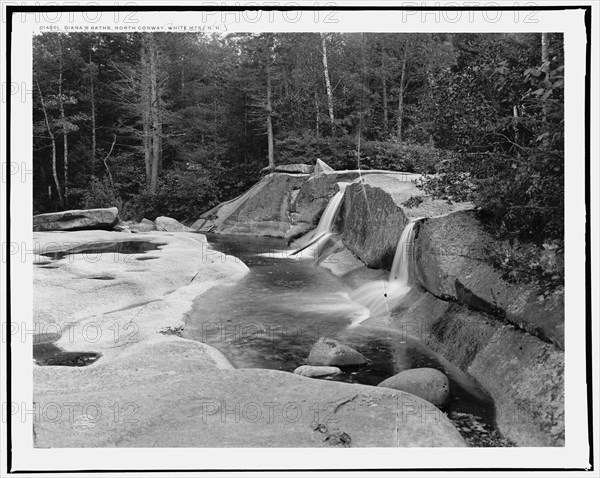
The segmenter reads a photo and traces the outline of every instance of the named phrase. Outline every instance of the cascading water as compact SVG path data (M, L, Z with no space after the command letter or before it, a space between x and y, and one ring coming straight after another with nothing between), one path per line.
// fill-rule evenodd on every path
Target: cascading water
M376 281L367 283L350 293L351 299L369 309L370 317L376 316L389 312L400 304L412 288L413 278L413 261L414 227L418 219L409 221L403 231L397 247L388 281ZM351 326L355 326L367 318L366 317L353 322Z
M349 183L343 183L338 183L339 191L331 198L322 215L310 241L306 245L295 251L291 255L295 255L314 246L315 254L313 255L317 258L322 245L331 237L335 220L339 211L346 187Z

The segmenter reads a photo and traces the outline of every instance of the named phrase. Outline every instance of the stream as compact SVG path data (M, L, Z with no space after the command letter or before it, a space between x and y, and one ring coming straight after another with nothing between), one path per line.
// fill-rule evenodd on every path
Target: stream
M445 411L451 416L474 417L478 427L486 427L495 433L495 406L489 395L469 376L417 340L392 330L368 326L348 327L354 322L366 318L369 310L349 299L351 289L329 271L315 265L312 259L297 260L289 254L282 239L207 234L208 241L217 250L229 255L228 260L241 260L250 268L249 273L235 285L214 287L196 299L186 319L186 325L182 333L184 337L206 343L220 350L236 368L261 368L292 372L299 366L305 364L311 348L321 336L334 338L362 353L370 362L365 366L341 368L343 373L322 379L376 385L385 379L404 370L421 367L435 368L445 373L450 380L451 400Z

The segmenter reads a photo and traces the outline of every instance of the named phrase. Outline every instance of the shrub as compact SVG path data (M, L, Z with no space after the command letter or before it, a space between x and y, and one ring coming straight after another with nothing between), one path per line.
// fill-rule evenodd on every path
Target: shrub
M195 219L203 211L217 204L218 202L218 191L214 184L207 174L197 171L172 170L165 173L164 177L157 192L158 208L163 215L171 216L180 220Z
M87 209L92 208L98 208L119 207L117 206L123 202L121 200L107 178L100 179L97 177L92 177L87 188L83 189L72 190L72 195L80 196L80 200L82 207Z
M433 175L426 175L414 181L415 185L434 198L439 199L444 199L451 203L454 202L473 201L475 198L475 194L477 187L472 180L470 173L451 171L446 171Z

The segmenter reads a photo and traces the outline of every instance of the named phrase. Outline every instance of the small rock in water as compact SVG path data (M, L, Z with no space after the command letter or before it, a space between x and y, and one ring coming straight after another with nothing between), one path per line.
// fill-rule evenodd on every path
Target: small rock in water
M378 386L390 388L410 393L430 402L435 406L440 407L447 403L450 396L450 385L449 380L445 374L435 369L427 368L416 368L407 370L399 373L381 382Z
M315 343L310 352L308 359L308 365L319 365L330 366L335 365L342 366L367 364L367 360L362 354L348 346L342 344L336 340L322 337Z
M302 376L309 377L319 377L331 375L340 374L341 370L337 367L325 366L320 366L302 365L294 370L294 373Z

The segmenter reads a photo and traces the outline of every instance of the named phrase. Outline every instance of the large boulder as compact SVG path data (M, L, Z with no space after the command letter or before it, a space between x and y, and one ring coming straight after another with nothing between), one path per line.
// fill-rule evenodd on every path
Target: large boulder
M325 366L320 366L302 365L294 370L294 374L313 378L326 376L340 374L341 370L337 367Z
M386 174L370 174L362 177L362 181L354 183L346 188L342 210L343 228L342 236L346 247L364 262L368 267L390 269L402 231L410 219L443 215L457 210L474 208L471 203L449 204L445 201L431 198L423 195L423 191L417 188L413 181L418 175L403 173L390 173ZM419 196L424 200L413 208L404 205L410 198Z
M310 228L314 228L317 224L330 199L339 191L339 187L338 183L346 182L350 182L358 178L359 174L357 171L334 172L311 176L301 187L298 194L289 209L294 216L295 224L307 224Z
M201 219L193 225L200 230L206 230L207 224L213 232L228 234L278 237L284 238L292 226L293 219L290 214L290 206L302 185L306 182L308 175L301 175L282 173L277 173L268 175L239 197L224 203L202 215Z
M357 351L352 348L342 344L336 340L322 337L313 345L308 358L308 365L325 366L345 366L362 365L367 363L367 359Z
M445 374L435 369L427 368L417 368L401 372L381 382L377 387L384 387L403 391L417 396L429 402L438 407L444 406L448 401L450 397L450 384L449 380Z
M61 231L72 230L101 229L108 230L113 228L119 221L118 210L115 206L111 208L105 208L63 211L59 212L35 215L33 218L33 231Z
M194 229L188 227L182 224L178 221L170 217L160 216L155 221L156 229L160 231L169 232L185 232L194 231Z
M522 283L512 283L504 280L502 272L494 268L489 252L495 250L500 246L484 228L475 216L474 211L461 211L441 217L427 219L420 223L415 240L415 253L416 275L419 282L436 297L461 302L474 309L503 318L523 329L562 348L564 341L564 292L562 288L552 291L540 292L535 284Z
M64 413L55 419L34 421L34 446L42 448L109 447L142 448L153 447L222 447L328 448L341 445L336 437L345 436L344 447L467 447L464 440L445 414L431 404L413 395L389 389L324 380L316 380L277 370L218 368L204 357L210 346L170 337L169 343L144 348L110 363L98 362L75 372L64 367L35 367L33 399L36 407L44 411L59 403L94 404L86 413L86 407L73 407L74 414ZM114 420L114 403L121 405L121 421ZM99 410L90 424L89 416Z

